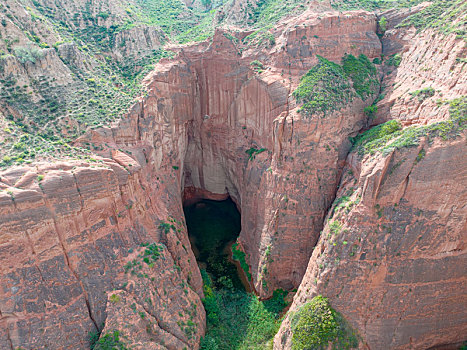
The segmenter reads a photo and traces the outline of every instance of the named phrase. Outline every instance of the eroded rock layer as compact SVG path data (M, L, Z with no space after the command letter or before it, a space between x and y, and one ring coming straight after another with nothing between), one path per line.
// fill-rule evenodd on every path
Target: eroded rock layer
M0 173L0 253L2 278L0 347L83 349L89 347L90 332L102 331L101 339L118 331L119 341L139 349L197 349L205 326L201 276L187 236L181 200L232 197L242 214L242 229L239 240L250 265L255 289L261 297L269 297L276 288L299 289L291 308L292 312L319 293L326 296L360 334L363 348L419 348L460 342L466 331L465 302L466 191L465 135L420 137L419 146L361 155L348 140L370 125L397 118L403 126L450 119L449 103L435 103L438 98L454 99L466 93L462 45L453 35L438 39L390 26L383 40L386 50L407 50L398 69L379 67L375 75L390 92L379 99L376 119L369 121L364 109L378 96L379 85L363 96L350 84L346 102L332 101L329 113L312 115L302 112L293 95L303 74L320 62L319 55L340 65L345 54L365 55L370 61L381 56L383 48L378 36L376 16L365 11L316 13L310 10L271 29L267 44L244 45L241 40L250 33L217 31L211 41L175 48L176 58L162 60L145 79L145 93L117 124L89 131L75 143L90 146L97 155L86 162L73 161L15 167ZM423 54L434 63L440 54L429 49L434 42L443 42L447 50L443 63L410 77ZM275 340L275 349L290 349L293 340L288 317ZM429 80L433 86L425 100L402 92L423 89Z
M386 67L383 92L374 124L392 120L388 125L411 125L402 131L398 140L358 148L349 154L334 204L327 216L325 225L289 314L275 338L275 349L290 349L293 342L292 314L318 294L328 297L333 307L342 312L361 336L363 347L373 349L405 349L458 348L465 340L467 329L466 301L467 269L467 218L466 195L467 171L465 120L467 114L465 65L458 58L465 54L465 44L453 35L444 36L432 31L417 33L413 30L393 29L389 21L389 29L382 41L387 45L398 37L397 46L402 49L400 65Z

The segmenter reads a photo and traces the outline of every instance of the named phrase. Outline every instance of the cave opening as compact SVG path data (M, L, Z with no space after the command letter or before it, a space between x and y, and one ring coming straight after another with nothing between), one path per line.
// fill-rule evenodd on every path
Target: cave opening
M187 228L192 248L200 269L204 285L204 297L203 304L206 311L206 333L200 344L200 350L214 349L223 350L257 349L272 348L273 338L279 328L282 313L287 304L286 300L287 292L276 290L272 299L261 301L254 292L251 287L244 269L239 261L233 259L233 249L237 260L240 251L233 247L241 230L241 217L236 205L230 197L220 200L197 199L194 201L185 199L184 211Z
M199 200L184 207L185 218L191 245L201 271L206 271L209 275L216 288L220 289L225 288L231 288L250 291L248 282L240 269L237 262L232 259L232 246L236 241L241 229L241 217L236 205L229 196L227 199L218 201L206 199Z

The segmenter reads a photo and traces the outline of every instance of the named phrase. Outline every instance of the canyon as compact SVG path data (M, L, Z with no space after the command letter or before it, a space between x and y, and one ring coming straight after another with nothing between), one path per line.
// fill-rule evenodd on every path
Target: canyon
M252 288L261 299L268 299L278 289L290 291L294 299L274 340L274 349L293 349L294 315L317 295L323 295L358 334L358 349L427 349L460 347L467 338L467 205L467 151L466 147L467 85L465 39L431 29L422 30L398 24L429 6L426 2L410 9L376 14L361 10L344 12L333 10L329 1L311 2L305 11L281 20L276 26L262 32L217 27L211 39L191 44L170 45L171 57L162 58L143 79L143 92L122 117L78 133L70 144L77 149L89 149L86 158L60 157L10 165L0 172L0 249L2 288L0 294L0 347L7 349L88 349L91 337L112 337L134 349L198 349L206 328L203 280L189 240L182 206L202 200L232 199L241 214L241 232L237 240L250 268ZM346 72L346 61L363 67L368 62L368 72L362 77L351 68L331 97L346 97L326 102L326 110L309 112L297 96L307 74L315 68ZM33 63L22 64L10 56L2 73L13 75L21 82L59 65L65 86L75 89L61 61L65 53L85 66L75 45L67 43ZM132 28L126 35L131 38L145 36L146 40L134 41L135 47L160 48L162 32ZM324 93L328 78L325 74L313 89ZM233 24L247 2L238 2L239 10L228 14ZM1 113L22 114L10 106ZM383 16L388 21L384 32L379 23ZM123 59L128 52L116 52L115 59ZM368 106L377 106L369 116Z

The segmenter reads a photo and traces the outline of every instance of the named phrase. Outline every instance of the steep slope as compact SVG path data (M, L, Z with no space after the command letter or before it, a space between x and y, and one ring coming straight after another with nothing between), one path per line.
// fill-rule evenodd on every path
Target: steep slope
M358 332L367 348L424 349L439 346L453 349L465 342L466 326L466 229L466 150L467 86L465 68L465 43L460 34L442 34L432 29L419 32L403 23L411 23L418 15L405 20L393 11L383 14L389 21L383 41L383 51L387 56L382 94L376 107L373 124L385 123L367 131L354 140L354 149L348 156L336 199L326 218L326 222L288 316L275 339L275 349L293 349L298 340L294 334L299 329L293 315L319 295L327 296L333 308L341 312ZM460 22L465 14L465 2L457 13ZM440 4L436 3L419 13L427 14ZM455 8L455 0L447 12Z
M67 2L63 3L8 1L0 28L5 55L0 59L2 91L1 146L3 170L0 174L0 253L3 289L0 293L0 343L3 348L99 348L118 343L140 349L197 349L205 328L202 279L188 239L182 208L183 200L202 198L222 199L232 197L242 214L242 231L238 240L251 270L253 286L260 297L270 297L276 289L298 290L291 309L275 339L275 349L294 349L294 334L312 333L298 329L318 310L334 318L329 340L345 333L344 347L381 348L424 348L461 343L466 332L465 217L465 122L466 112L465 35L465 3L450 0L440 15L440 1L376 15L367 11L339 12L333 9L381 10L392 6L391 1L310 1L306 7L295 1L203 1ZM210 39L190 45L175 43L206 38ZM398 5L417 5L420 1L406 1ZM133 101L142 85L142 94Z
M62 279L75 286L75 293L60 302L61 307L54 311L39 309L23 309L18 300L3 308L14 316L2 319L8 332L2 337L14 347L29 344L39 348L50 344L60 326L44 327L33 321L40 316L46 325L67 315L77 314L76 320L84 328L72 338L63 338L62 346L87 343L87 330L102 330L101 323L105 320L104 332L110 334L118 324L119 340L130 345L144 324L134 325L129 317L133 303L147 311L144 319L160 325L154 332L171 331L162 342L178 349L178 340L193 348L203 333L204 319L202 308L193 316L188 299L198 305L199 297L185 287L183 279L202 297L201 282L185 229L181 209L183 188L202 189L207 197L230 195L242 209L242 228L240 239L252 268L254 284L260 295L269 296L278 287L291 289L299 285L326 211L332 200L343 158L350 146L348 135L354 135L364 124L363 108L374 99L373 89L362 98L352 86L351 74L347 75L341 65L345 53L366 54L371 60L381 54L374 15L364 12L343 15L336 12L324 13L321 17L310 10L294 21L290 20L271 33L277 43L272 47L256 47L240 41L249 33L240 33L238 39L226 32L218 31L212 41L189 47L179 47L177 59L162 61L146 79L147 92L125 117L111 128L97 128L80 137L76 144L90 147L102 157L94 156L85 163L60 163L50 168L21 167L2 174L5 202L2 229L5 234L4 261L14 261L11 257L22 238L32 247L22 262L5 265L6 285L16 283L17 287L5 292L2 303L7 303L13 293L25 298L31 281L17 278L28 265L50 264L50 260L63 262L67 277ZM313 66L335 67L348 92L342 101L332 101L328 115L315 118L297 112L299 108L290 94L300 82L300 76ZM153 272L159 295L164 295L164 285L175 285L167 298L182 290L187 291L186 299L167 301L168 312L161 314L160 308L150 308L138 275L152 277L148 272L125 274L123 266L134 259L131 252L141 243L163 243L176 265L168 258ZM49 298L54 285L34 279L34 284L42 289L41 302L57 304ZM333 137L323 134L311 136L310 130L321 128L333 129ZM36 206L44 217L18 222L16 218L29 217ZM71 307L79 296L80 312L72 312ZM55 268L39 266L43 274L52 274ZM325 55L339 64L317 58L316 54ZM17 204L28 193L36 200L24 198L24 207ZM112 242L106 249L95 242ZM317 196L321 198L318 205L308 199ZM121 307L113 307L112 298L119 300ZM182 309L180 319L173 318L178 308ZM141 343L142 349L152 341L150 337ZM163 345L156 336L151 346ZM341 35L350 27L354 30L352 35ZM297 167L303 168L300 178L295 176ZM162 274L175 268L175 276ZM174 231L168 217L175 218ZM322 160L309 164L310 157ZM95 199L86 202L86 194ZM375 67L368 73L375 77ZM96 175L83 176L90 171ZM240 47L245 53L239 56ZM102 182L92 183L102 177ZM339 112L345 111L346 119Z

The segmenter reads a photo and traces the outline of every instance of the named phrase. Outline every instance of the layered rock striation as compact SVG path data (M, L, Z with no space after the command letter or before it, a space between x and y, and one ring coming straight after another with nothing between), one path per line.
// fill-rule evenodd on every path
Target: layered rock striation
M465 64L458 58L465 55L465 43L454 35L443 35L431 30L419 33L412 28L394 28L401 19L389 12L389 29L383 38L383 50L388 56L398 54L400 63L386 65L382 93L373 124L386 123L366 132L347 158L336 199L326 218L324 227L290 311L275 339L274 349L287 349L293 346L293 334L292 315L319 294L326 296L360 334L362 347L373 349L405 349L458 348L464 342L467 329L465 309L466 303L466 223L467 209L465 205L467 172L465 121L467 114Z
M160 61L144 81L145 91L127 114L112 126L93 129L77 139L74 145L88 147L95 155L85 161L38 163L11 168L0 174L0 250L2 286L0 294L0 345L5 348L88 348L92 338L118 337L119 342L141 349L197 349L205 327L202 279L187 236L182 207L184 200L233 198L243 217L239 240L251 269L253 286L260 297L270 297L275 289L298 290L291 308L293 313L317 294L325 295L359 333L362 348L421 348L462 342L467 324L462 306L465 299L465 182L466 178L464 121L465 63L457 58L465 53L459 38L390 27L381 42L377 35L377 16L364 11L317 13L310 9L297 17L289 18L256 40L249 32L217 31L212 40L189 46L172 47L177 57ZM321 67L335 73L345 90L344 99L328 99L321 112L309 112L294 92L304 84L303 75ZM353 151L351 141L361 130L386 121L390 142L406 137L404 126L421 127L441 121L437 128L418 129L411 141L398 146L366 148L373 136L357 138ZM275 339L275 349L291 349L293 334L288 316ZM371 60L395 53L404 47L400 66L373 66ZM354 71L358 56L370 67L373 84L367 85ZM335 96L343 96L335 81L324 75L310 92L332 86ZM377 109L373 120L364 111L381 92L380 81L384 92L375 102ZM423 56L432 68L413 74ZM154 34L147 33L150 46L159 44ZM433 42L443 42L445 49L431 49ZM434 64L446 48L445 58L439 66ZM139 35L139 28L120 35ZM57 51L74 50L64 44Z

